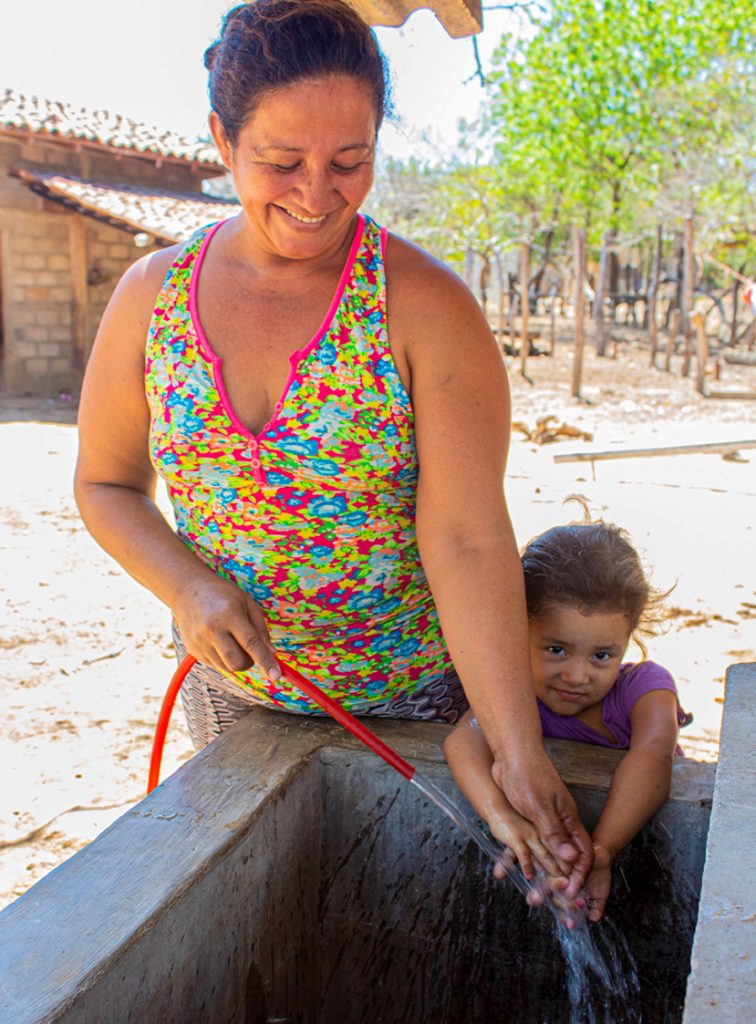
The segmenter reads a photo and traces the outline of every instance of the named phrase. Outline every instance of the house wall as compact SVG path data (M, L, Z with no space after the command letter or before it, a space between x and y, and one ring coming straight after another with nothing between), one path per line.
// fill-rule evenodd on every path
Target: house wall
M37 141L28 142L0 136L0 310L2 317L0 386L10 391L49 395L78 391L82 374L102 313L119 278L133 261L153 249L137 249L130 233L82 215L37 195L10 173L16 169L61 173L95 180L193 192L200 191L200 177L194 169L165 163L158 169L152 161L73 149Z

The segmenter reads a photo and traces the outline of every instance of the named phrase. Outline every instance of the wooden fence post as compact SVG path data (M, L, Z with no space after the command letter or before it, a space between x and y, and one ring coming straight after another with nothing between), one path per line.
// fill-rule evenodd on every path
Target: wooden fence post
M665 359L665 363L664 367L665 371L670 372L671 364L671 356L675 349L676 341L679 334L682 314L680 308L675 308L672 312L666 347Z
M521 332L520 355L520 372L524 378L526 375L526 363L530 346L528 329L529 325L529 289L530 267L530 246L527 241L523 241L520 246L521 262L521 278L520 283L521 305Z
M580 398L583 359L585 340L585 325L584 321L585 311L585 230L575 221L572 228L574 279L574 353L571 392L572 397Z
M695 277L695 256L693 246L693 219L692 215L685 218L683 224L683 290L682 329L684 340L682 355L681 376L689 376L690 369L692 345L692 323Z
M695 329L697 338L697 352L696 389L700 394L705 395L705 377L709 353L708 340L705 330L703 316L697 312L692 315L692 324Z
M657 224L656 243L648 292L647 314L650 352L650 366L655 367L658 342L656 315L657 299L662 257L663 235L662 224Z

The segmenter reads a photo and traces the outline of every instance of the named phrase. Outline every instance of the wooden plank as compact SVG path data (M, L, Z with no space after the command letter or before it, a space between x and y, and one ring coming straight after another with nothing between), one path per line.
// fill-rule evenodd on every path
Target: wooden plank
M756 448L756 439L747 439L738 441L705 443L693 445L673 446L650 448L609 450L592 452L582 452L558 454L553 457L555 463L604 461L627 458L663 456L683 454L727 453L739 450Z

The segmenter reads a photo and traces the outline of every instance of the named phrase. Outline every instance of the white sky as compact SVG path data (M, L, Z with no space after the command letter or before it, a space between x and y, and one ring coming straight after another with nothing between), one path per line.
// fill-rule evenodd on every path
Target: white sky
M127 0L119 4L101 0L0 0L0 91L8 88L95 109L104 109L192 137L205 132L208 105L202 56L206 46L216 38L224 12L234 5L230 0ZM390 62L395 80L394 101L404 126L400 132L389 124L382 131L382 151L405 158L416 148L420 133L427 130L449 147L453 146L459 117L474 117L483 92L476 79L472 40L451 40L430 11L417 11L401 29L378 28L378 38ZM490 11L477 41L485 67L503 32L516 26L508 12Z

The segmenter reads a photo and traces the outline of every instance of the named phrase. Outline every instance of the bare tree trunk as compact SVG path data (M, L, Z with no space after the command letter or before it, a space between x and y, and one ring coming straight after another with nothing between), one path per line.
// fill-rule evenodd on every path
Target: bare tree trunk
M661 270L663 239L663 228L661 223L658 223L656 233L656 244L653 256L653 262L647 295L647 319L649 336L650 358L650 366L655 366L658 341L656 311L659 282Z
M555 349L555 315L557 299L557 295L553 295L551 303L550 312L549 346L549 355L553 356Z
M585 340L585 245L586 235L585 228L581 228L578 223L574 221L572 228L574 280L574 353L571 392L573 397L580 398L583 359Z
M612 230L607 230L604 235L601 248L598 278L593 306L593 317L595 324L595 348L597 356L603 357L606 353L606 345L604 311L604 305L609 268L609 251L613 234Z
M683 359L681 369L682 376L687 377L690 371L692 343L692 320L694 297L695 269L695 256L693 246L693 219L692 215L685 218L683 225L683 244L684 248L683 265L683 290L682 329L684 338L683 353Z
M549 228L544 239L544 250L541 263L533 277L533 287L536 301L542 293L542 283L544 275L551 257L551 251L555 234L555 228Z
M470 290L473 291L474 289L473 279L474 275L475 255L471 249L467 248L465 252L465 265L464 276L465 282Z
M520 287L521 297L521 332L520 355L520 372L526 377L526 363L529 352L529 336L528 332L529 322L529 289L530 267L530 243L522 242L520 246L521 265L520 269L521 279Z

